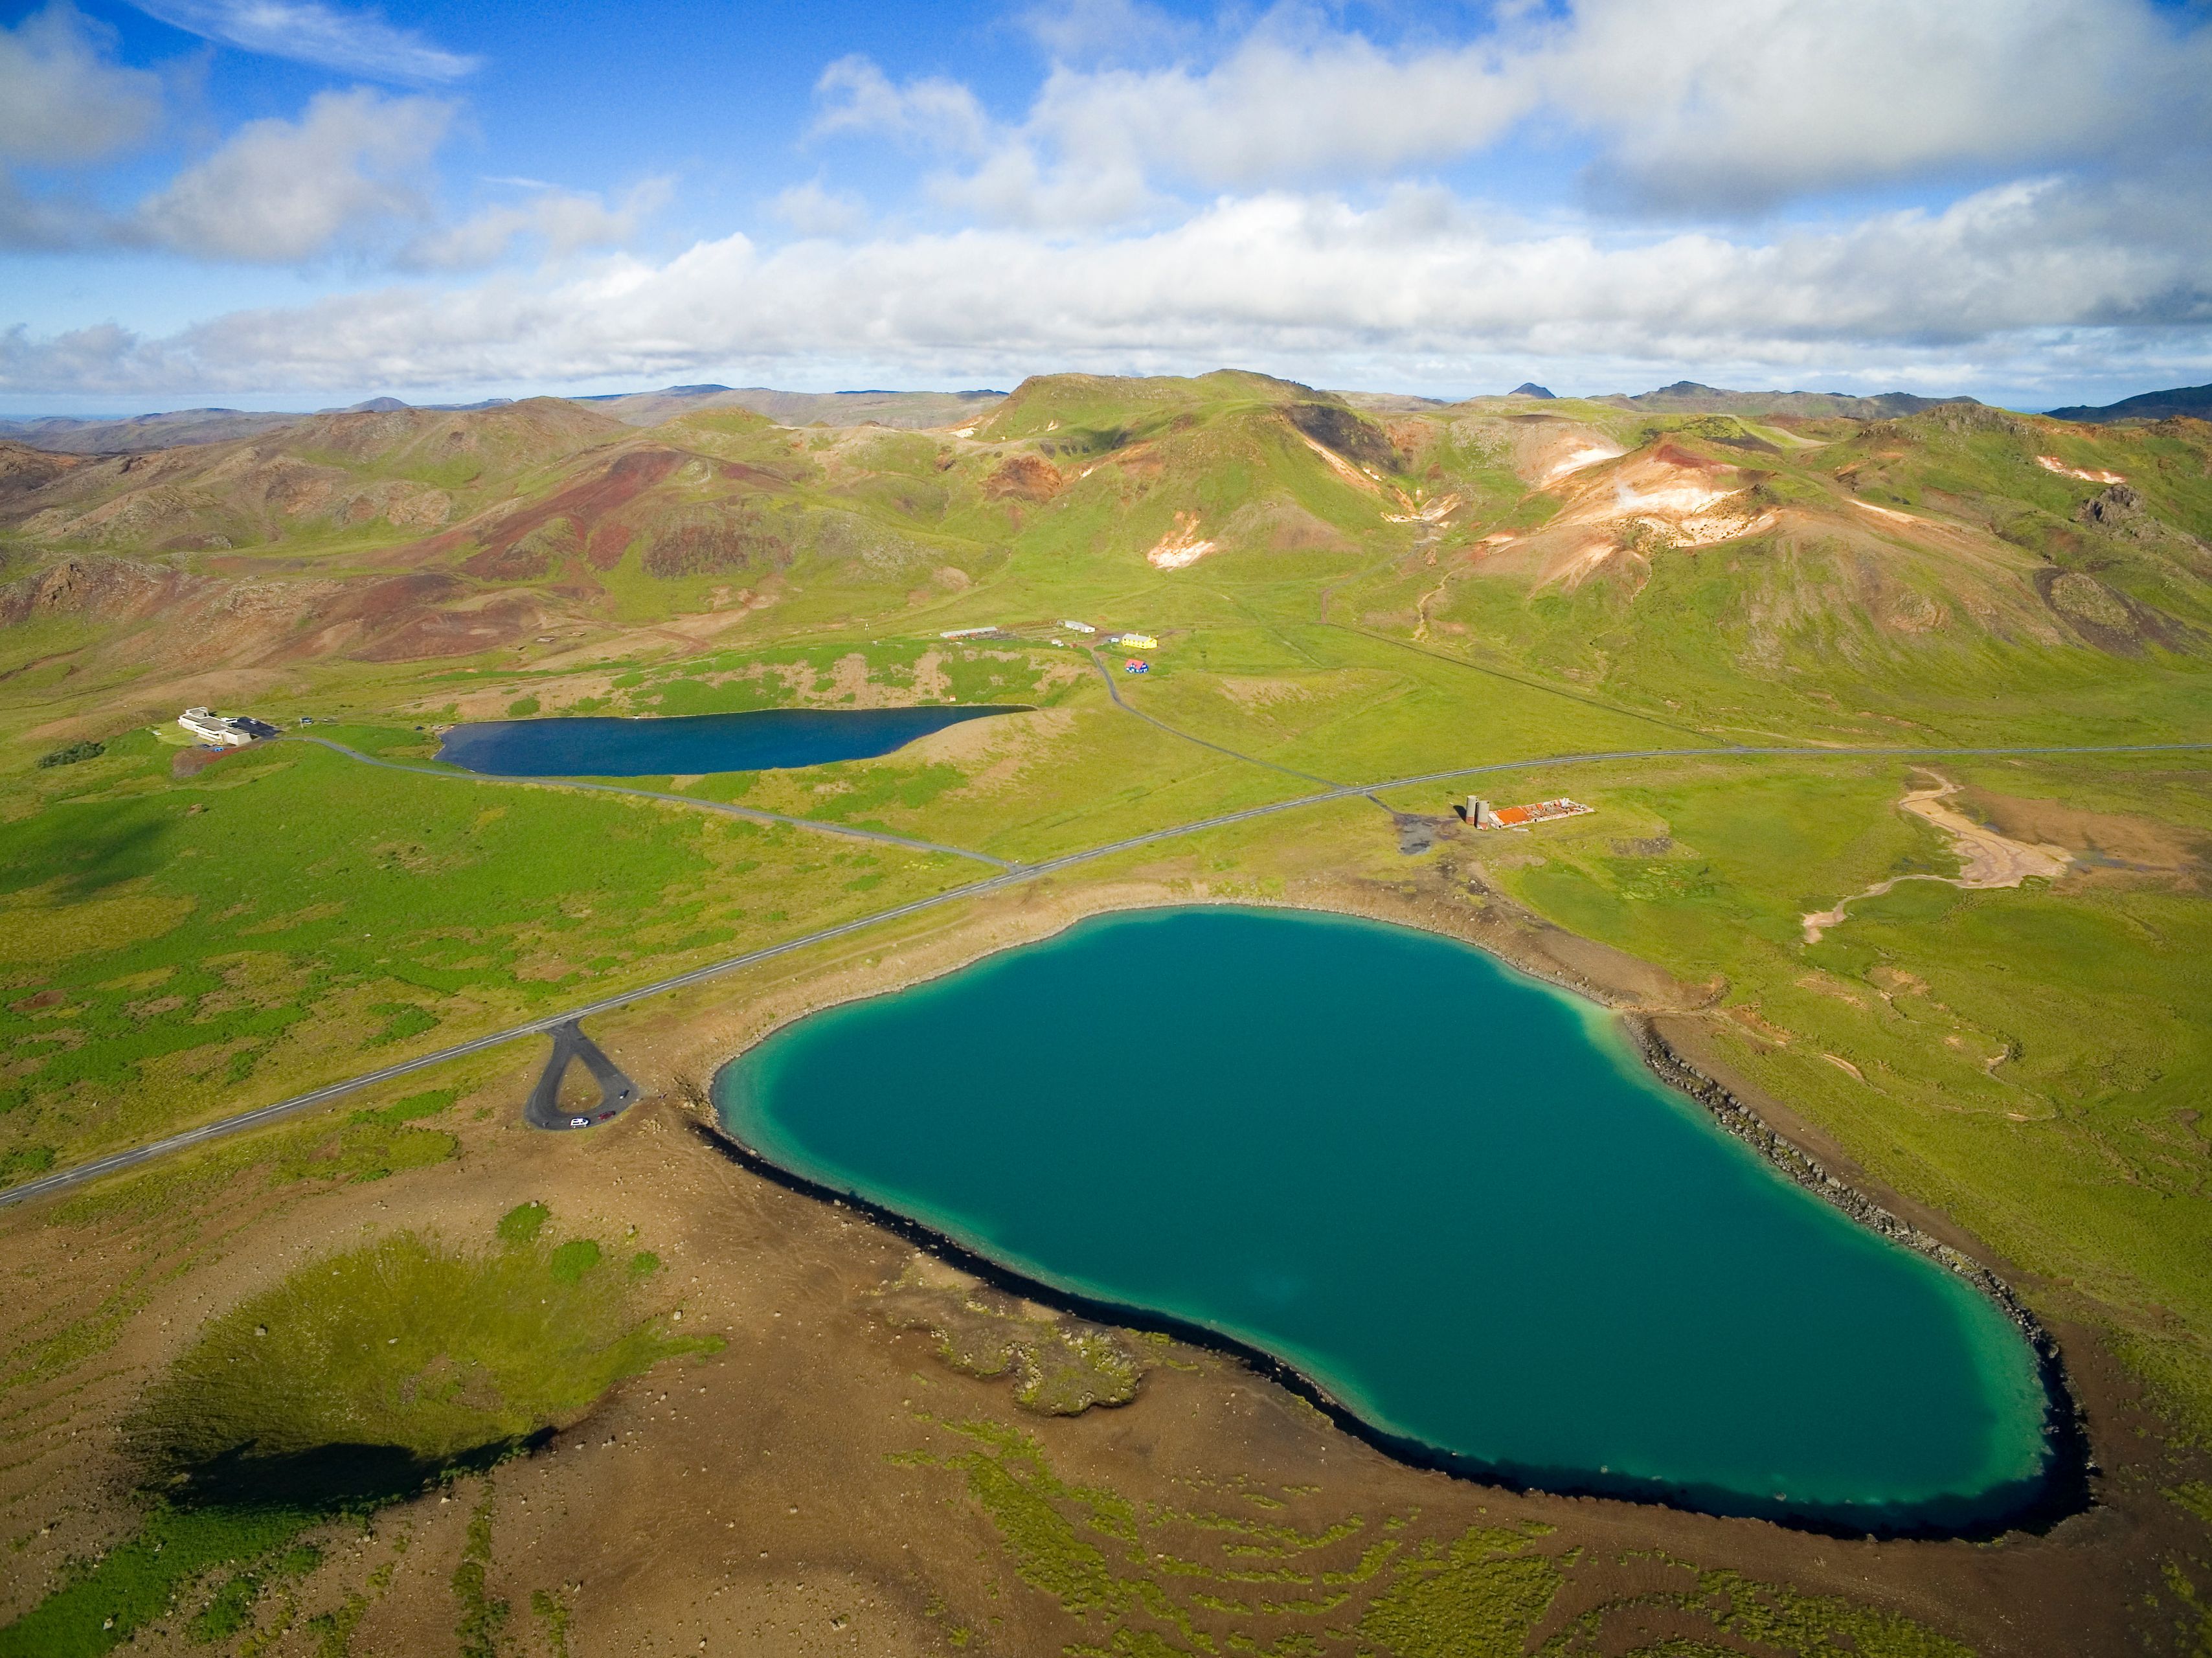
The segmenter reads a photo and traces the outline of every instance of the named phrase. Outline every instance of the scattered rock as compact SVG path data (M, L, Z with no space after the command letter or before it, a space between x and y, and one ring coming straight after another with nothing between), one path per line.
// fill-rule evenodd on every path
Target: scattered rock
M924 1255L879 1292L879 1315L894 1330L926 1330L937 1338L939 1356L949 1367L965 1375L990 1379L1012 1374L1015 1402L1024 1409L1043 1415L1075 1416L1095 1405L1116 1406L1133 1401L1139 1388L1144 1368L1120 1332L1016 1299Z

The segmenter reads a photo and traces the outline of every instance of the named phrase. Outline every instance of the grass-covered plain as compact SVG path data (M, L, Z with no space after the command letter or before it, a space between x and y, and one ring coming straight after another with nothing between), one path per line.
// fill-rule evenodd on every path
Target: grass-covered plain
M240 753L181 783L169 776L169 751L142 732L118 739L102 758L66 768L0 828L0 1042L9 1058L0 1088L0 1162L15 1179L209 1115L289 1094L620 987L971 878L959 862L602 795L383 771L304 743Z

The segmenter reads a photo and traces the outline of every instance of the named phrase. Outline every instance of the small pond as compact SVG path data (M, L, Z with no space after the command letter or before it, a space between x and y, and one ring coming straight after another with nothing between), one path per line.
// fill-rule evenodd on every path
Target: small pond
M1996 1308L1953 1274L1865 1230L1795 1186L1645 1070L1609 1015L1454 942L1404 929L1300 912L1197 907L1103 917L911 990L824 1011L786 1027L722 1070L714 1099L733 1135L791 1173L891 1209L1000 1265L1073 1296L1212 1333L1290 1365L1371 1436L1413 1457L1553 1489L1654 1497L1711 1510L1879 1529L1973 1529L2023 1510L2045 1488L2046 1391L2033 1350Z
M660 718L572 716L477 722L457 726L446 732L437 759L482 774L513 777L625 777L685 775L798 767L880 756L936 731L969 720L1029 710L1018 705L942 705L857 710L774 710Z

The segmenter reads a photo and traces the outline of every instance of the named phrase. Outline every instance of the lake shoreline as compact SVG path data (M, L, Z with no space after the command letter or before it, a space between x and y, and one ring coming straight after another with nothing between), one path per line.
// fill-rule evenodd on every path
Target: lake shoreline
M2039 1536L2080 1509L2051 1504L2047 1475L2033 1498L1990 1519L1953 1524L1934 1520L1855 1524L1830 1511L1764 1507L1723 1492L1704 1497L1696 1488L1669 1482L1518 1468L1462 1456L1376 1426L1289 1362L1220 1331L1146 1308L1089 1296L1024 1274L895 1209L789 1169L738 1137L709 1106L706 1118L691 1120L692 1131L711 1152L785 1192L854 1213L918 1251L1001 1292L1092 1323L1162 1336L1230 1359L1307 1403L1346 1436L1403 1465L1474 1484L1526 1495L1618 1502L1711 1519L1760 1521L1795 1532L1847 1540L1990 1542L2017 1532Z
M442 726L435 760L478 776L548 780L745 773L881 758L929 735L969 721L1035 710L1033 705L945 703L867 708L769 708L717 714L562 715L469 722Z
M2040 1533L2092 1505L2093 1461L2083 1416L2053 1338L1996 1272L1830 1173L1821 1161L1677 1051L1653 1026L1653 1015L1700 1011L1710 998L1640 962L1551 926L1482 886L1479 915L1408 915L1403 891L1333 879L1320 891L1283 899L1191 887L1061 893L1014 936L973 948L963 925L957 945L934 961L850 988L822 982L719 1055L715 1071L777 1031L815 1012L939 978L993 954L1048 939L1095 915L1209 905L1295 911L1383 922L1472 944L1514 970L1622 1015L1638 1058L1657 1080L1695 1101L1724 1130L1754 1149L1793 1183L1815 1193L1861 1226L1945 1266L1991 1301L2031 1344L2044 1396L2046 1464L2025 1500L1986 1520L1871 1521L1808 1511L1790 1512L1675 1485L1486 1464L1394 1435L1365 1421L1285 1362L1221 1332L1142 1308L1092 1300L1007 1269L907 1216L791 1172L731 1134L696 1082L686 1089L712 1119L699 1131L720 1153L785 1188L854 1210L951 1265L1013 1293L1096 1321L1160 1332L1233 1357L1314 1405L1345 1431L1401 1462L1506 1489L1652 1503L1701 1515L1753 1518L1829 1536L1986 1539L2015 1531Z
M2084 1410L2056 1338L2005 1280L1989 1266L1877 1203L1860 1189L1828 1172L1819 1161L1775 1129L1725 1086L1680 1054L1648 1017L1628 1014L1624 1021L1641 1060L1659 1081L1697 1103L1725 1132L1758 1152L1771 1167L1858 1225L1945 1268L1995 1305L2034 1351L2046 1406L2043 1433L2051 1459L2044 1480L2050 1494L2037 1508L2042 1525L2025 1524L2018 1529L2039 1530L2094 1506L2093 1478L2098 1472Z

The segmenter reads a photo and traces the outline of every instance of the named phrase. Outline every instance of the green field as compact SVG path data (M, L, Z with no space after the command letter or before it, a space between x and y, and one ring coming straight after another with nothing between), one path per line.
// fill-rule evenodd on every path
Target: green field
M298 743L242 753L181 783L168 777L169 750L136 732L114 740L100 759L40 774L41 808L0 824L1 1037L14 1061L0 1091L0 1160L15 1178L507 1025L745 948L973 879L981 866L605 795L422 777L371 767ZM388 746L404 753L413 739L395 731Z

